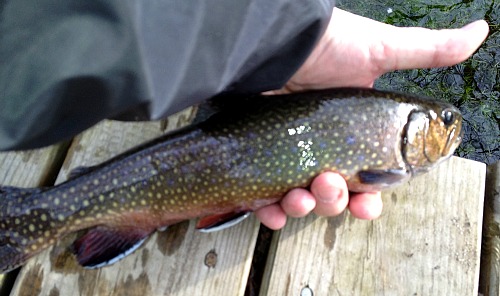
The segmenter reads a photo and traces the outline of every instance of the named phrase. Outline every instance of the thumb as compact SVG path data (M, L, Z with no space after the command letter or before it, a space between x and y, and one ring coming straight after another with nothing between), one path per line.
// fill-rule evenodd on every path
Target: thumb
M401 28L395 27L390 37L382 40L379 48L372 51L374 58L381 57L383 58L383 63L378 63L382 73L394 70L403 69L428 68L450 66L462 62L472 55L486 38L489 31L488 25L483 19L469 24L459 29L450 29L436 30L414 27L409 27ZM382 62L381 60L375 62Z

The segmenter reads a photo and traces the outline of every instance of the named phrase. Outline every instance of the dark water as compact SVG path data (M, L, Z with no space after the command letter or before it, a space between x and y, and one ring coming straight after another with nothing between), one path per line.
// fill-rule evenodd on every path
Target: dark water
M499 161L500 157L500 0L456 1L373 1L369 2L337 1L338 7L360 15L398 26L417 26L429 28L453 28L460 27L474 20L484 19L490 24L490 33L486 41L481 47L471 58L460 64L451 67L431 69L397 71L385 75L376 81L375 87L379 89L394 90L408 93L424 95L451 102L461 110L464 116L464 141L455 153L459 156L480 161L489 164Z

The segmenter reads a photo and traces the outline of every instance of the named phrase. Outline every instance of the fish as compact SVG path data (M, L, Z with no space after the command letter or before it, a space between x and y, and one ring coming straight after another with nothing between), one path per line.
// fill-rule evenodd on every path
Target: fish
M257 95L213 100L214 112L207 119L149 142L96 166L75 169L66 182L51 187L35 188L0 187L0 272L4 273L22 265L30 258L72 234L79 234L68 247L80 265L86 268L98 268L112 264L136 250L154 232L184 220L198 218L197 229L210 231L228 227L245 218L251 212L278 201L292 188L307 188L315 176L326 171L338 172L346 180L349 190L355 192L371 192L393 187L429 170L450 157L462 140L462 117L459 110L450 104L436 100L371 89L346 88L315 91L293 94L269 96Z

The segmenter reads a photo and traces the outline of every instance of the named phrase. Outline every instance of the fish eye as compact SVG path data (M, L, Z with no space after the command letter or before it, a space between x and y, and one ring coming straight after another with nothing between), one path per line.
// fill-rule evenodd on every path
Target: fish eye
M442 118L443 122L445 125L449 125L453 123L455 119L454 113L449 109L444 109L442 113Z

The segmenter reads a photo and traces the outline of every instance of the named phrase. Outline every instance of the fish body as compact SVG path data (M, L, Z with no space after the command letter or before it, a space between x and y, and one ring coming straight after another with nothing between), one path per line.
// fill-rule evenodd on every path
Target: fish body
M69 233L86 230L71 246L80 264L87 267L99 267L113 262L134 250L154 231L183 220L202 217L200 227L206 228L277 201L292 188L309 186L313 178L321 172L332 171L340 173L346 180L350 191L377 191L402 183L414 175L427 171L450 156L461 141L461 114L456 108L446 103L368 89L333 89L306 93L268 97L260 96L229 101L224 108L205 121L165 136L92 168L78 169L68 181L50 188L26 189L0 186L0 271L5 272L23 264L27 259L47 248Z

